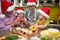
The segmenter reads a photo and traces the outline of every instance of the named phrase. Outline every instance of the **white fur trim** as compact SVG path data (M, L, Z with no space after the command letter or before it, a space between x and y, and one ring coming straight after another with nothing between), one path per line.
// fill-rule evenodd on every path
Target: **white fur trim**
M15 9L14 8L17 6L15 5L13 5L9 7L8 6L7 11L11 11Z
M25 13L25 12L21 10L17 10L17 13Z
M49 27L48 31L53 32L59 32L59 30L58 29L50 28Z
M0 14L0 19L6 18L5 17L5 15L4 14Z
M27 6L36 5L36 3L34 2L29 2L28 1Z
M41 14L47 18L48 19L49 19L49 15L48 15L43 11L39 9L38 12L40 12L40 14Z

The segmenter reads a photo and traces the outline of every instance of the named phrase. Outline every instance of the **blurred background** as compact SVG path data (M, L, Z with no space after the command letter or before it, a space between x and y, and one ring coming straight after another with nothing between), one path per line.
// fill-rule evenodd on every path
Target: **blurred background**
M42 6L49 6L60 5L59 1L60 3L60 0L37 0L37 5ZM28 1L29 0L6 0L12 2L15 4L20 4L21 5L22 3L23 6L27 6L26 5ZM1 1L2 0L0 0L0 1Z

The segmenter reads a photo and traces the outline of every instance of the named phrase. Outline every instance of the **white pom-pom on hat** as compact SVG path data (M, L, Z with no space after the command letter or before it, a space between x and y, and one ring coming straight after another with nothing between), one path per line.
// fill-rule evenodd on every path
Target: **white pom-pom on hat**
M6 16L4 14L0 14L0 18L2 19Z

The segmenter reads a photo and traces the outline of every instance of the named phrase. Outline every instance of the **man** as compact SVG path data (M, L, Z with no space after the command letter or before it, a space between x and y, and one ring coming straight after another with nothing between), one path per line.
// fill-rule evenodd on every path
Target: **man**
M30 24L31 25L33 25L36 21L38 18L38 16L36 8L37 3L36 0L28 0L27 4L28 8L26 11L26 17Z
M4 35L2 33L6 30L10 29L12 23L15 19L15 14L14 16L13 10L15 7L16 6L11 4L13 3L6 1L2 1L2 14L5 16L0 16L0 33L1 31L0 35Z

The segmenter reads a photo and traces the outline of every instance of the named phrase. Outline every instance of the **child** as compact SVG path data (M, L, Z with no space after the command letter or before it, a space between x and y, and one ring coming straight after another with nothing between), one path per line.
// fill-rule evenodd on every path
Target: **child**
M18 15L17 19L16 19L14 24L16 25L14 26L21 27L26 28L24 27L28 26L28 24L26 18L24 18L24 13L25 15L24 8L20 7L16 9L18 10L16 11L17 13L17 17Z
M39 18L37 21L36 26L42 29L48 26L49 22L49 16L50 8L46 7L44 8L40 8L42 9L38 10Z

